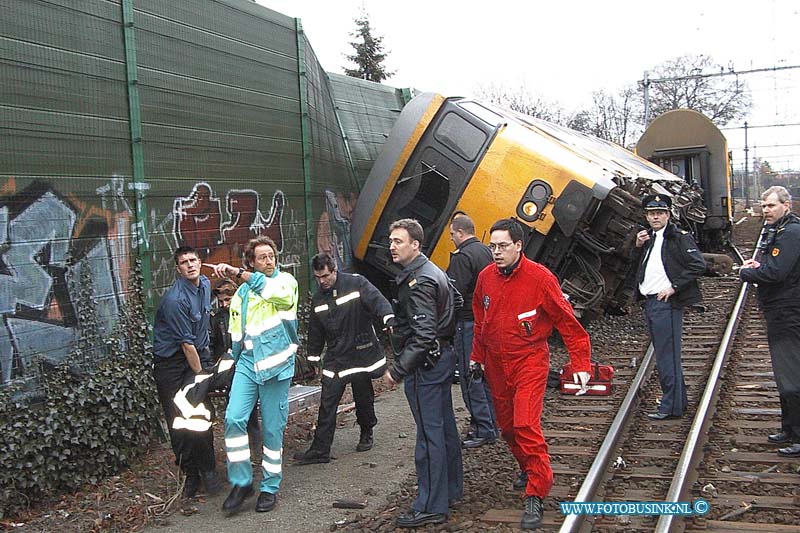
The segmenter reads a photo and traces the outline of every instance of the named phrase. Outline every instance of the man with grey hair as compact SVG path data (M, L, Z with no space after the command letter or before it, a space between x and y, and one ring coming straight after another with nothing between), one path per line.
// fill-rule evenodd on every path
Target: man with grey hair
M761 196L762 214L765 222L760 248L755 258L745 261L740 270L740 278L744 281L758 284L757 295L766 320L768 341L774 374L779 393L781 409L781 431L766 437L770 443L790 445L778 450L779 455L790 457L800 456L800 357L800 255L800 219L791 212L791 197L784 187L774 186L767 189Z

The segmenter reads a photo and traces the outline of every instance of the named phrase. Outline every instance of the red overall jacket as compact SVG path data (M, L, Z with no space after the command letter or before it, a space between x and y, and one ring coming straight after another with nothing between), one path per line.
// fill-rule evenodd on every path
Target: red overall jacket
M473 297L472 305L475 318L473 345L471 360L484 365L488 355L500 359L504 366L513 366L522 361L546 374L549 368L549 350L547 342L554 325L561 334L569 352L574 371L590 372L590 356L591 350L589 336L575 317L572 309L562 292L556 277L545 267L522 256L519 264L509 276L502 275L496 264L489 265L479 274Z

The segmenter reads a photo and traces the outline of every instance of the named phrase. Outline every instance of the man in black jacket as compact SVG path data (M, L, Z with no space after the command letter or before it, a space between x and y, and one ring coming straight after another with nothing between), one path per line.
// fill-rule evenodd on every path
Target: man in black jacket
M768 442L792 445L778 450L779 455L792 457L800 456L800 356L800 263L800 219L791 212L791 198L785 187L775 186L766 190L762 195L761 207L765 223L761 247L763 252L758 258L745 261L740 270L740 278L744 281L758 284L758 299L764 314L767 326L767 335L775 380L778 388L781 408L781 432L768 436Z
M326 463L330 461L330 450L335 431L337 409L347 384L350 383L356 407L357 420L361 430L357 451L367 451L373 447L373 428L377 423L374 407L374 394L371 379L381 377L386 367L386 359L373 327L373 320L378 319L385 325L394 316L389 302L367 279L360 275L338 272L333 258L325 253L312 257L312 269L320 289L313 295L308 337L308 361L318 364L323 348L327 343L327 350L322 361L322 387L317 426L311 447L307 451L294 454L297 464Z
M470 429L463 444L464 448L474 448L496 440L497 434L494 409L490 392L485 380L479 376L472 376L470 372L470 357L472 349L474 318L472 310L472 297L478 275L486 266L493 263L493 257L488 247L479 241L475 235L475 227L471 218L465 214L459 213L453 217L450 227L450 236L457 249L451 253L447 273L464 299L463 307L456 313L456 332L454 341L462 398L470 414Z
M700 302L701 296L697 280L706 271L706 264L691 234L678 228L670 220L671 199L665 195L654 194L643 197L642 203L650 229L637 232L636 247L645 247L637 275L637 285L640 298L646 299L644 309L655 353L659 379L663 395L658 410L647 415L652 421L681 417L686 409L688 401L681 363L681 347L683 307Z
M390 387L404 380L404 390L417 426L415 461L418 492L410 510L397 518L397 526L408 529L447 521L450 505L463 497L463 471L460 442L452 404L451 381L455 366L455 357L450 338L454 318L454 299L445 274L419 250L425 237L421 225L414 219L402 219L390 224L389 248L393 261L404 268L394 281L397 285L396 324L393 329L392 342L395 358L384 375L384 380Z

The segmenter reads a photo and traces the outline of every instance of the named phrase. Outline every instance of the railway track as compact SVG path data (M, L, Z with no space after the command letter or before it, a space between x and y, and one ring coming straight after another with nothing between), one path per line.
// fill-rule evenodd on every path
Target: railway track
M650 341L643 332L635 338L623 339L604 360L615 367L615 392L608 397L561 398L557 405L549 405L542 424L548 440L555 477L555 484L546 503L544 530L557 530L564 525L566 531L618 531L622 528L637 531L654 531L656 517L640 516L574 517L566 525L558 503L574 501L631 502L665 501L711 367L716 349L723 337L727 316L731 311L739 284L735 276L703 280L705 311L696 310L686 314L683 341L683 364L690 406L683 418L652 422L645 414L656 409L655 398L660 397L660 389L655 371L652 350L644 351ZM483 519L490 524L513 524L520 511L491 510Z
M780 429L779 405L770 362L763 319L752 294L744 298L737 275L702 279L705 309L687 312L684 319L683 362L690 407L683 418L652 422L644 414L655 410L660 389L641 313L608 319L590 327L595 360L615 366L614 393L607 397L569 397L550 389L546 394L543 424L555 476L554 485L545 503L545 520L541 531L796 531L800 530L800 498L793 495L800 478L796 472L800 459L782 458L775 452L779 446L768 444L765 436ZM516 465L502 443L465 451L466 505L453 511L448 525L428 530L473 531L510 531L517 528L521 514L520 494L510 490ZM710 504L707 514L687 517L622 515L618 516L563 516L559 503L575 501L630 502L696 501L700 497ZM382 523L368 518L354 525L373 531L393 530L392 509L404 508L414 491L412 487L400 493L394 506L382 512ZM760 224L756 220L741 228L739 244L745 250L752 250ZM555 347L552 359L554 369L567 359L563 348ZM728 321L735 309L741 320ZM720 387L713 385L719 375Z
M586 477L576 501L634 502L691 502L701 498L708 502L707 512L684 518L672 515L650 516L602 516L586 522L575 516L566 517L559 531L650 531L667 532L689 530L740 531L796 531L800 525L800 507L794 495L794 487L798 482L796 460L779 456L774 445L767 444L766 435L778 429L780 408L771 369L764 322L752 292L730 277L704 283L704 292L711 314L704 319L696 315L687 317L684 333L683 361L690 398L690 410L682 419L652 422L641 416L636 418L634 406L623 403L617 417L626 420L625 436L614 452L619 454L614 462L600 457ZM659 394L651 377L643 388L646 398ZM600 449L613 445L613 427ZM635 378L628 395L639 385Z

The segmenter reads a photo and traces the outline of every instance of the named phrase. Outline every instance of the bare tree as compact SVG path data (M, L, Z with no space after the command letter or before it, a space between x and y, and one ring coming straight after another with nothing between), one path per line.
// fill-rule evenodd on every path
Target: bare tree
M478 98L503 108L530 116L563 125L566 121L564 109L557 102L545 100L542 96L531 91L523 84L516 88L510 88L503 84L492 83L487 85L479 85L475 90Z
M624 87L616 96L601 88L592 94L592 107L580 110L571 117L566 126L571 128L621 145L628 148L641 133L641 129L638 124L640 114L637 88L633 85Z
M649 105L652 118L672 109L687 108L692 109L704 114L717 125L724 125L745 116L753 103L746 85L734 75L722 76L708 76L708 74L725 73L725 68L715 63L711 57L703 55L684 55L661 63L652 70L649 83Z
M355 50L355 54L346 56L348 60L356 64L358 68L352 69L344 68L344 73L348 76L354 77L376 82L380 82L394 75L394 71L388 71L383 64L388 54L383 51L383 37L373 35L373 29L370 24L368 15L363 9L358 18L354 19L357 29L349 34L356 40L349 42Z

